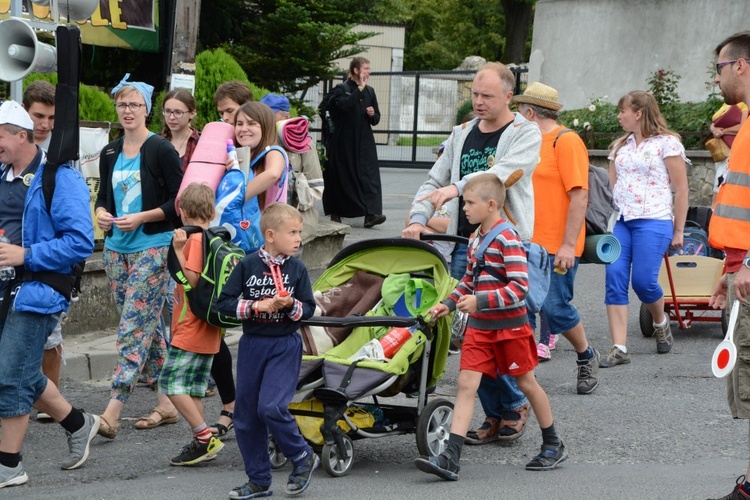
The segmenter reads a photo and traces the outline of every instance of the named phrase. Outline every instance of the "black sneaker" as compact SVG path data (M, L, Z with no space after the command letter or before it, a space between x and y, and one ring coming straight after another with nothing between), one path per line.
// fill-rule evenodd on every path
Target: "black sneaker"
M340 216L336 214L331 214L330 216L330 220L333 222L337 223L341 223L342 221Z
M377 225L384 223L386 220L386 216L382 214L375 215L366 215L364 222L364 228L371 228Z
M189 444L183 448L179 455L170 460L170 465L181 466L187 466L196 464L200 462L214 459L217 453L224 447L224 443L212 436L207 443L203 443L195 439Z
M305 460L301 465L295 466L289 477L285 492L288 495L296 496L302 493L306 490L310 483L313 471L320 465L320 459L314 452L309 451Z
M568 456L565 450L564 444L560 440L560 445L556 447L548 445L542 445L540 453L529 462L526 465L526 470L535 471L543 471L556 469L560 464L568 458Z
M736 485L734 489L727 495L717 499L712 500L746 500L750 499L750 495L747 494L743 491L742 486L745 481L745 476L743 475L736 480Z
M229 498L235 500L242 500L258 498L271 496L273 492L270 490L270 486L260 486L250 481L233 489L229 494Z
M433 474L445 480L456 481L459 479L458 473L460 470L460 466L456 463L444 455L438 455L440 456L430 458L426 457L420 457L415 460L415 466L421 471L431 474Z

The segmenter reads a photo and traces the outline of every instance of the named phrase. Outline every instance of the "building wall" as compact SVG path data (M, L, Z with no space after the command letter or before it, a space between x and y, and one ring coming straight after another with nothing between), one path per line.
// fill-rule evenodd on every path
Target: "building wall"
M738 31L747 29L750 16L750 0L538 0L536 5L531 56L529 64L529 81L540 81L557 88L566 109L575 109L588 105L591 99L608 95L611 103L630 90L646 88L648 79L656 70L672 68L681 78L678 89L681 101L704 101L709 95L705 82L713 81L714 48L726 37Z

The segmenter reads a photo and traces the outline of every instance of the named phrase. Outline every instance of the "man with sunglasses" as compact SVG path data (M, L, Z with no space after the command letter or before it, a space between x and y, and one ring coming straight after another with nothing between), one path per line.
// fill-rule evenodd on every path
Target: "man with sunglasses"
M750 305L746 302L750 295L750 160L750 122L745 121L737 134L731 149L726 177L718 192L715 209L709 228L709 241L712 246L724 250L726 254L724 273L710 300L710 304L716 308L731 308L735 300L740 300L739 313L734 333L738 354L737 367L727 376L727 394L730 412L735 419L750 420L750 401L746 396L750 388L750 371L746 367L750 354ZM743 31L730 36L719 44L715 50L717 58L715 82L719 87L725 102L730 105L748 101L750 97L750 31ZM750 499L750 482L745 479L750 476L750 466L746 476L740 476L733 491L722 499L733 500Z

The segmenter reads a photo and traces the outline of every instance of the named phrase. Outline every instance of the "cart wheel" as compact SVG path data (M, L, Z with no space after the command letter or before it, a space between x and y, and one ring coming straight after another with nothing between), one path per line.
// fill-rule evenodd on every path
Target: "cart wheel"
M268 446L268 451L272 469L279 469L284 467L288 463L288 458L283 455L273 437L269 435Z
M728 321L729 319L728 308L724 307L726 308L722 309L721 318L722 336L726 336L726 335L728 328Z
M426 405L418 418L416 430L416 438L418 451L422 456L435 457L445 450L448 442L453 414L453 403L442 399L438 399L430 402Z
M641 332L643 336L649 338L653 336L654 332L653 321L651 313L645 305L641 303L639 316L640 328Z
M350 470L354 462L353 444L352 439L346 433L342 436L347 457L341 457L338 448L335 444L324 444L321 454L322 467L330 476L339 477L346 475Z

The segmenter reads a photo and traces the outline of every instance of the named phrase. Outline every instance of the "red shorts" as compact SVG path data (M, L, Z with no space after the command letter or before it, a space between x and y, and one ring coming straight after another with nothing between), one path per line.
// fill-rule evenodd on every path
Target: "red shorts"
M461 354L460 369L480 372L492 378L496 378L498 374L515 376L522 375L531 371L538 365L538 360L535 341L530 325L527 324L521 327L502 330L479 330L472 328L467 328Z

